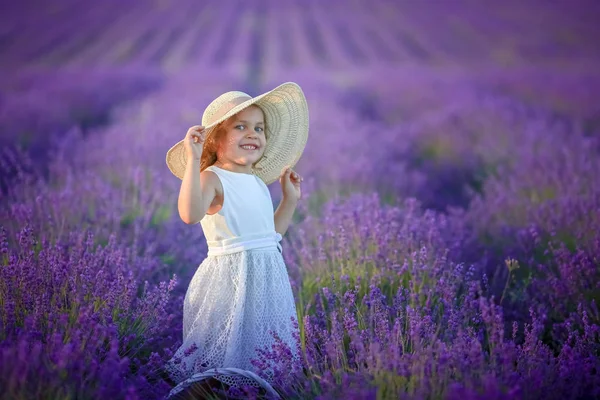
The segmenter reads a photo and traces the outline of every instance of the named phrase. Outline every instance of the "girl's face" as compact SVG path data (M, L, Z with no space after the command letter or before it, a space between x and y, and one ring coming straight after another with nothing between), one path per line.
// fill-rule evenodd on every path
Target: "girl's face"
M221 138L217 152L217 158L221 164L233 164L243 167L250 167L260 159L264 153L266 142L264 116L262 111L258 106L252 105L234 115L224 122L224 127L225 133Z

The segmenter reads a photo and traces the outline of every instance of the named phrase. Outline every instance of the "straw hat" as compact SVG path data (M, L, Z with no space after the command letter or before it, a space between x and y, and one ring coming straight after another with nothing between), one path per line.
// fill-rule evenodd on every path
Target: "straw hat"
M207 132L206 141L214 131L216 126L230 117L253 104L259 106L264 113L265 121L266 146L263 155L253 168L253 173L263 180L267 185L278 179L283 168L288 165L294 166L300 158L307 142L308 134L308 106L302 89L295 82L286 82L270 91L253 98L244 92L232 91L224 93L211 102L203 113L202 124ZM183 180L187 159L183 139L169 149L166 156L167 165L172 173L179 178Z

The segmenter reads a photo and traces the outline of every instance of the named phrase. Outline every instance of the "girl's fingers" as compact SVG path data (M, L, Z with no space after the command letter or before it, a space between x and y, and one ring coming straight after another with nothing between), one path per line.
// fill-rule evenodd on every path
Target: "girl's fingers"
M197 125L189 128L187 132L187 136L191 136L206 132L205 131L204 128L202 125Z
M296 179L300 181L304 179L297 173L298 172L293 171L292 172L292 176L295 180Z
M202 132L190 132L189 136L194 138L198 138L202 140L204 140L205 139L207 134L205 131L200 131Z
M289 176L291 180L297 182L302 182L303 181L303 177L296 172L289 166L283 168L282 170L281 177L290 175Z

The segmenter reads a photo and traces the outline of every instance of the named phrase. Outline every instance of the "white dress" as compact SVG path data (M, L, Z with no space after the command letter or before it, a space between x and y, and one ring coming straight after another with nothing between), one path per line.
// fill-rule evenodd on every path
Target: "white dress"
M280 338L289 345L295 358L299 357L293 335L298 330L293 327L291 319L297 320L296 308L286 266L283 259L280 245L281 235L275 231L273 203L267 185L256 175L228 171L212 165L206 169L217 174L223 187L224 199L221 211L212 215L207 215L200 221L208 246L208 255L199 266L191 280L184 299L183 334L183 344L165 366L172 380L178 384L168 396L174 395L193 383L211 376L229 385L239 387L246 385L263 386L271 393L270 379L263 380L256 375L256 368L249 362L253 358L258 358L255 347L270 349L275 341L268 330L276 331ZM194 352L187 351L193 344L198 348ZM220 374L215 375L215 367Z

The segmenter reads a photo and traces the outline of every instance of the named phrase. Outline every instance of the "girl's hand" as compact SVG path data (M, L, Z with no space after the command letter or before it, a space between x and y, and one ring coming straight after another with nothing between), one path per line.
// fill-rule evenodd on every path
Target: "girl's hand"
M204 142L206 138L206 132L203 125L197 125L189 128L186 134L184 141L184 145L186 152L188 160L200 160L202 155Z
M301 189L300 184L304 179L298 174L289 166L283 170L279 180L282 188L283 199L288 199L299 200L301 197Z

